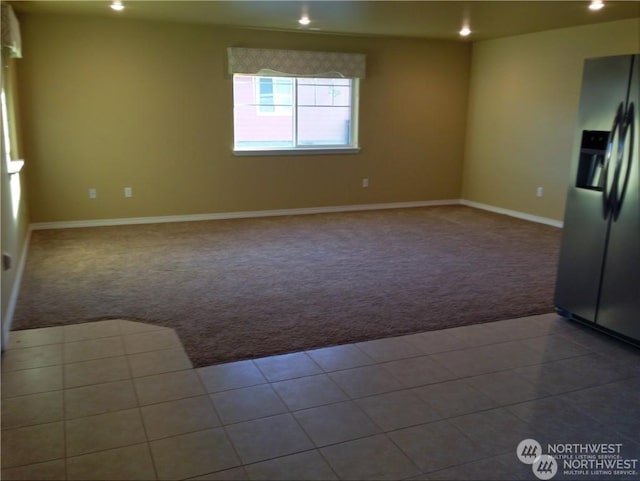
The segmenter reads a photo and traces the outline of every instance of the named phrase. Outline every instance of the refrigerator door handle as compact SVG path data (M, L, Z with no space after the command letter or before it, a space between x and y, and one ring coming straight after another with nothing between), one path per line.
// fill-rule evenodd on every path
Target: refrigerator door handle
M608 138L607 143L606 155L604 161L604 166L603 173L604 181L602 197L603 205L603 217L607 219L611 211L612 198L616 195L615 180L616 182L615 175L612 183L611 181L611 188L609 191L609 173L614 147L614 140L616 136L616 133L619 133L624 116L624 104L622 101L618 106ZM618 145L616 151L619 151L621 147ZM620 133L617 137L621 137ZM618 140L618 144L620 144L620 140ZM616 158L619 155L616 153Z
M618 171L621 169L625 150L625 146L628 134L629 146L627 164L623 174L623 182L616 199L613 214L613 221L617 220L623 203L627 188L631 171L633 157L635 138L634 130L635 114L635 106L632 101L625 114L620 135L621 141L620 150L618 156L618 163L616 167L616 172L615 176L617 185L620 174Z

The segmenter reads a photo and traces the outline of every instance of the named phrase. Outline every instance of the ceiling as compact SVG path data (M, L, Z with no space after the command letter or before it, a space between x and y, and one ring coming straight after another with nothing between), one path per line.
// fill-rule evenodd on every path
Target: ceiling
M201 0L197 1L143 1L121 0L126 9L116 13L109 8L110 1L98 0L54 1L22 1L11 2L17 12L51 13L106 16L136 19L171 21L273 30L318 32L356 35L395 36L475 41L553 29L631 18L640 18L640 1L606 1L603 9L595 12L588 9L588 1L406 1L402 0L380 1L353 0L257 1L238 0L234 1ZM473 34L466 38L459 37L458 32L465 21L469 24ZM307 27L301 27L297 21L305 13L312 21Z

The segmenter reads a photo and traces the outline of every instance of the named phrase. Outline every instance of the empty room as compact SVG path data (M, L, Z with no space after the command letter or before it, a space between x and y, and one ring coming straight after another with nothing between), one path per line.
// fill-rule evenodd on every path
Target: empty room
M113 1L2 1L2 119L1 478L6 479L132 480L215 479L275 480L640 479L640 121L640 2L222 1Z

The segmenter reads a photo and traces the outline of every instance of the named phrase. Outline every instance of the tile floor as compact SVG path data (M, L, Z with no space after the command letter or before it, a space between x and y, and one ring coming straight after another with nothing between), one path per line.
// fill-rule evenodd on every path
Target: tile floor
M640 459L640 350L550 314L328 348L194 369L173 330L122 320L13 332L2 358L2 479L67 479L71 480L270 479L401 479L424 480L469 479L536 479L530 465L518 461L515 448L522 439L532 438L544 445L561 443L619 443L623 459ZM561 464L555 479L593 479L567 472ZM616 479L640 479L637 473Z

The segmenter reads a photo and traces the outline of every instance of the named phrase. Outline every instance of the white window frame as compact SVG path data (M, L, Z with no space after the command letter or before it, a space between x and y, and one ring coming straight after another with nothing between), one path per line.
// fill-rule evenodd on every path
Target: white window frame
M351 116L349 136L350 145L329 145L315 146L299 145L292 147L236 147L235 142L235 99L234 102L234 141L233 152L235 156L274 155L346 154L351 154L360 152L358 140L359 88L359 78L351 78ZM290 77L294 80L292 96L293 134L295 140L298 134L296 117L298 108L297 91L297 79L302 77ZM254 92L255 98L260 99L260 78L269 78L268 75L257 75L233 74L235 75L255 77ZM273 112L262 112L259 105L255 105L257 116L274 116L283 115L283 112L278 110L277 104ZM274 101L276 95L274 89Z

